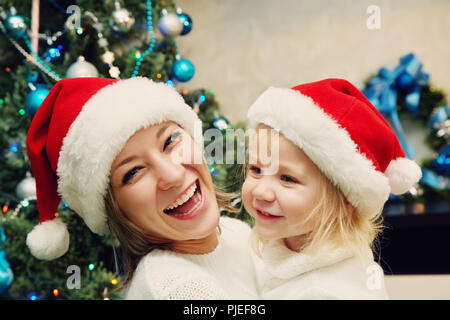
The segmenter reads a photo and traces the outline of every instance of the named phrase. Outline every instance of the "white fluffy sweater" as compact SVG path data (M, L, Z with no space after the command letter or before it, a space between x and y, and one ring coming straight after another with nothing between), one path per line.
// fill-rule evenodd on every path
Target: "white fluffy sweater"
M164 299L196 299L200 300L215 299L257 299L256 284L256 278L249 248L250 227L240 220L226 217L221 217L220 221L221 233L218 237L218 246L209 254L183 254L165 250L154 250L141 259L125 294L125 299L153 299L157 300Z
M380 266L374 261L372 252L368 246L362 255L356 255L343 248L332 250L327 247L323 248L317 255L308 255L291 251L284 244L282 240L277 240L269 243L264 249L261 257L252 254L257 272L258 284L261 298L274 300L281 299L287 300L294 299L305 300L338 299L342 300L347 299L361 300L366 299L387 299L384 280L384 273Z

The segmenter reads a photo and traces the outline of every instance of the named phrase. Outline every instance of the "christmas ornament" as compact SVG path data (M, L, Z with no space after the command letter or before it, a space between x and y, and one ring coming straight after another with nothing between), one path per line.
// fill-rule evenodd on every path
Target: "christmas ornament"
M77 61L70 66L67 71L66 76L68 78L89 77L98 77L98 72L94 65L86 61L85 61L84 57L80 56Z
M172 66L172 75L177 81L184 82L191 80L195 73L195 68L191 61L190 61L186 59L179 59L174 62Z
M182 30L181 35L185 35L189 33L192 29L193 25L192 18L191 20L190 16L184 13L178 13L178 16L180 20L183 27Z
M20 199L24 199L30 197L36 197L36 182L34 178L35 177L32 177L30 172L27 172L25 178L17 185L16 190L16 196Z
M17 39L24 37L27 33L27 26L23 17L16 14L12 14L8 16L7 17L5 21L5 26L7 30L9 35L14 38Z
M14 278L13 273L7 260L6 259L6 253L3 249L3 244L4 244L6 240L6 236L2 227L0 227L0 241L1 239L0 246L0 294L1 294L9 290L11 284Z
M116 8L114 12L113 10L111 21L110 19L110 25L114 31L122 33L128 32L134 24L135 20L131 14L127 9L123 8L121 8L119 3L117 0L115 3Z
M107 64L112 64L114 61L115 60L114 53L110 51L106 51L102 56L102 60Z
M165 36L166 37L173 37L177 36L181 34L183 30L183 25L180 20L178 16L178 15L172 13L168 13L164 15L163 15L159 21L158 26L159 31L160 30L161 34Z
M117 78L115 79L119 78L120 72L119 68L116 66L111 66L109 70L109 73L112 78Z
M50 90L47 85L43 84L34 84L35 90L31 90L28 94L25 101L25 106L28 113L32 116L34 116L40 106L50 91Z

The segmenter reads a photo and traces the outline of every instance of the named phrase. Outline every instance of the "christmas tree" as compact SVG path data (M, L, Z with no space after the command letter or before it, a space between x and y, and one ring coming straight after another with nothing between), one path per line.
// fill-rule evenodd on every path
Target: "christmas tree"
M112 236L100 237L92 233L77 214L62 202L57 213L68 226L71 235L70 250L62 257L53 261L39 261L31 255L26 245L26 235L39 221L36 200L35 183L27 157L26 144L26 134L35 113L53 85L60 79L91 76L122 79L138 76L143 76L172 85L181 93L185 100L198 114L203 123L203 130L213 128L222 130L225 143L228 129L244 128L242 124L231 125L223 115L211 89L183 90L179 87L180 83L188 81L195 75L195 67L188 59L184 58L177 44L176 37L188 35L194 25L190 16L182 12L172 0L122 1L63 0L27 1L10 0L0 4L0 151L0 203L2 210L0 222L2 237L0 244L0 298L9 299L121 299L121 292L115 290L120 284L120 272L115 257L120 250L118 241ZM223 190L231 192L239 190L243 177L238 167L232 164L210 163L210 170L214 183ZM242 141L232 137L233 149L242 150ZM248 222L250 217L244 212L237 217ZM234 203L239 206L239 197Z

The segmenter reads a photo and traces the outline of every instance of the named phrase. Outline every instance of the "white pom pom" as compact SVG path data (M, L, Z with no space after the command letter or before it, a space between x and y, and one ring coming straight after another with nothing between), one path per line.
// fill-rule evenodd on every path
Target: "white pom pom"
M67 252L69 245L69 234L66 225L59 219L55 219L46 221L34 227L32 231L28 234L26 242L32 254L37 258L43 260L53 260L63 255Z
M404 193L411 189L421 178L422 174L420 167L413 161L409 159L405 158L397 158L396 160L392 160L384 173L388 178L391 189L391 193L399 195Z

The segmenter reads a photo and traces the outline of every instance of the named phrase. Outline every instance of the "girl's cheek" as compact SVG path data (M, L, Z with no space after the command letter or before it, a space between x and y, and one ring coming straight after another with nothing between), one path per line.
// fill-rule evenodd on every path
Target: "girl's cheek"
M253 187L254 187L254 182L252 182L250 177L248 175L242 186L242 196L244 205L247 209L248 210L249 209L252 202L252 195L251 195Z

